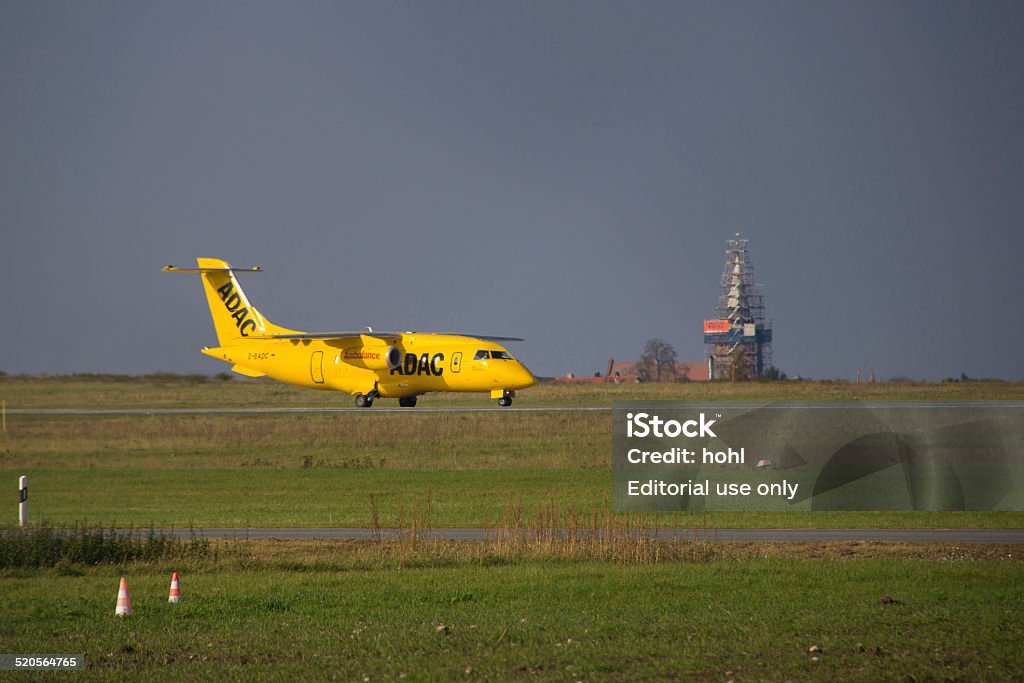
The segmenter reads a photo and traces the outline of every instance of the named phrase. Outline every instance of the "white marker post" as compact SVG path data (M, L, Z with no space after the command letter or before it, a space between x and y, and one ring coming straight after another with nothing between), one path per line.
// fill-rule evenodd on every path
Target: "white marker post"
M19 513L19 526L23 528L26 526L27 520L27 505L28 493L27 476L21 476L19 479L19 492L20 496Z

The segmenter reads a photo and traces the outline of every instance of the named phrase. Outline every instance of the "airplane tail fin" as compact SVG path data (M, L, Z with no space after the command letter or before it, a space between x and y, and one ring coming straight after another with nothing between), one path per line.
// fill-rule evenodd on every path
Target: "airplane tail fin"
M245 338L276 334L286 334L296 332L276 325L265 318L249 301L235 276L236 272L261 272L260 267L248 268L234 268L224 260L201 257L197 259L198 268L177 268L169 265L162 269L166 272L174 272L200 275L220 346L229 346Z

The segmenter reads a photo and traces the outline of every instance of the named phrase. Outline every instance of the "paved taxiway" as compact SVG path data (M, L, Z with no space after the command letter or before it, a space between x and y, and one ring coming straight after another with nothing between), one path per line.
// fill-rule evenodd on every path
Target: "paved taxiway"
M545 412L611 412L612 408L604 406L561 406L539 407L513 407L419 407L415 408L385 407L360 408L354 407L288 407L164 408L118 408L100 409L54 408L49 409L35 408L7 409L8 415L193 415L216 414L281 414L304 413L357 413L361 414L394 413L416 414L424 413Z
M1024 544L1024 529L682 529L657 529L656 538L667 540L675 539L728 542L825 542L858 541L955 543ZM193 530L181 529L157 529L156 532L181 537L189 537L193 532L198 536L209 538L270 539L295 540L367 540L375 538L375 531L364 528L198 528ZM437 539L478 541L494 535L495 531L481 528L444 528L430 530L424 536ZM383 528L376 532L380 538L398 538L399 530Z
M415 414L420 413L452 413L521 412L526 413L549 412L612 412L612 406L513 406L509 407L487 406L447 406L404 408L392 404L391 406L377 406L369 408L359 408L352 406L238 407L135 408L127 407L101 408L8 408L6 412L10 415L190 415L217 414L279 414L302 413L357 413L362 414L395 413ZM918 403L914 402L880 402L871 404L872 408L894 407L924 409L970 408L999 409L1024 407L1024 402L965 402ZM828 410L844 410L849 408L847 404L838 403L834 405L827 404L803 406L802 409ZM766 407L761 403L736 403L728 405L732 409L755 409Z

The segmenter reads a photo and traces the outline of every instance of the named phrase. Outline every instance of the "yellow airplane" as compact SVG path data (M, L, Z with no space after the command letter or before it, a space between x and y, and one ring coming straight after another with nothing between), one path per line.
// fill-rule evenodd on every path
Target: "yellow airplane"
M319 389L339 390L354 395L357 407L370 407L377 398L398 398L401 407L415 407L418 396L431 391L488 392L503 408L511 405L516 390L532 386L535 381L530 371L497 342L522 341L516 338L455 334L359 331L345 332L307 333L275 326L250 303L234 275L241 272L261 272L260 268L234 268L221 259L197 258L198 268L164 267L163 272L200 274L220 345L215 348L203 347L202 353L232 364L232 371L251 377L267 376L279 381Z

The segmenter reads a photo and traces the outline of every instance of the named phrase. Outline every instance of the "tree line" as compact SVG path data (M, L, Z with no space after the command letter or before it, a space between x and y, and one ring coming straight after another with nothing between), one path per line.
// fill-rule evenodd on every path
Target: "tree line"
M677 368L677 353L671 344L659 338L648 339L636 368L639 381L646 382L674 381L678 379L687 380L686 373L680 378ZM737 347L731 358L731 375L734 381L745 381L754 379L753 370L742 348ZM772 380L783 380L787 378L785 373L772 366L766 369L761 379Z

